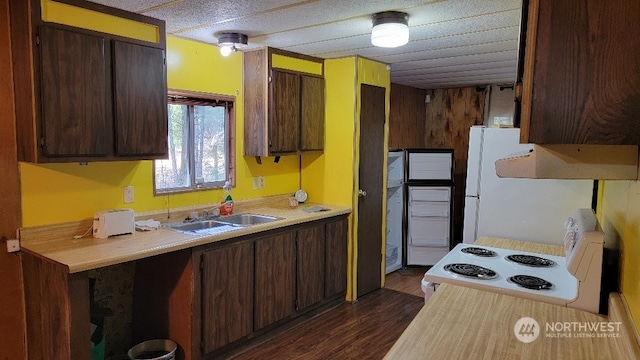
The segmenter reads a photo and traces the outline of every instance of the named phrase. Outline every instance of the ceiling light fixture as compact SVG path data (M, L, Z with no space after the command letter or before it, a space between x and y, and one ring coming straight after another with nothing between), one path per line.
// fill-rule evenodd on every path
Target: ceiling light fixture
M227 56L233 52L235 52L247 46L248 42L248 37L244 34L233 32L224 32L218 34L218 44L220 48L220 51L223 56Z
M392 48L401 46L407 43L409 38L408 17L409 19L408 13L393 11L382 12L372 15L373 23L371 37L371 41L374 46Z

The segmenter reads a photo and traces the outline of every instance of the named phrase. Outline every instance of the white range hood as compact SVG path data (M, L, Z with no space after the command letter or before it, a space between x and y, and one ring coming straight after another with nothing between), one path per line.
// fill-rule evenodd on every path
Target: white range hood
M495 162L496 172L499 177L506 178L573 179L626 180L638 180L638 146L632 145L585 145L563 144L561 145L534 145L531 151L500 159Z

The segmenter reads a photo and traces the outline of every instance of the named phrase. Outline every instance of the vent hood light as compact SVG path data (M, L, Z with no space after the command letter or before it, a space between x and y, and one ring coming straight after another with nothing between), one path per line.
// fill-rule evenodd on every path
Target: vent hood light
M638 180L638 146L632 145L585 145L563 144L561 145L535 145L531 152L497 160L495 164L497 175L502 178L528 178L551 179L588 179L611 180Z

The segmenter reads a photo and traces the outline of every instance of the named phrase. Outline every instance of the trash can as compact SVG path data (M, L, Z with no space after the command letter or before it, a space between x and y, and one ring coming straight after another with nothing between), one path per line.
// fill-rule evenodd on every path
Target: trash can
M177 344L171 340L163 339L157 339L145 341L134 346L128 351L128 355L131 360L147 359L156 360L173 360L175 357L175 352L177 348Z
M97 319L92 318L91 323L91 355L90 360L104 360L105 352L105 337L103 323L103 318Z
M90 360L104 360L105 356L105 349L106 339L104 328L105 317L113 315L113 312L108 308L101 308L94 300L95 278L89 278L90 302L90 325L91 355Z

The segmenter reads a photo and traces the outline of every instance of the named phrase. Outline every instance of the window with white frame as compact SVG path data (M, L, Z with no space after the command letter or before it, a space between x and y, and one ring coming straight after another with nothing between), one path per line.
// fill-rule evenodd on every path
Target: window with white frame
M156 194L216 188L222 187L227 180L234 185L234 139L233 135L234 97L211 94L169 90L168 95L168 120L169 124L168 145L169 159L154 160L154 185Z

